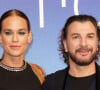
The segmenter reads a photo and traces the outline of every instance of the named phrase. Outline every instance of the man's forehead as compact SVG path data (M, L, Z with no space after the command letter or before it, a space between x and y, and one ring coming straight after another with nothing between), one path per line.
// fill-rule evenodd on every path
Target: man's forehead
M79 22L77 21L73 22L73 23L69 25L68 30L68 32L78 33L76 32L81 33L83 32L84 34L84 32L87 33L95 33L96 31L96 29L94 25L89 21L85 22Z

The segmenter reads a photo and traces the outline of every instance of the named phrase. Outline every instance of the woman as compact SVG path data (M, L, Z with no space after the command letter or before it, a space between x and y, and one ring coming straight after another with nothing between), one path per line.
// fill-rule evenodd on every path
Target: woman
M29 43L31 42L32 38L32 32L30 30L30 23L28 17L22 12L18 10L14 9L15 10L10 10L6 12L1 16L0 21L0 42L2 45L4 51L3 56L0 62L0 90L41 90L41 85L44 80L44 75L45 75L42 69L38 66L34 64L31 64L25 61L24 58L24 54L27 48Z

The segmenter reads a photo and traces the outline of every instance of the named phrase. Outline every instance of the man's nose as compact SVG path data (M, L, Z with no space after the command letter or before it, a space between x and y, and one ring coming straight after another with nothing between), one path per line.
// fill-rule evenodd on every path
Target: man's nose
M84 38L82 38L80 43L82 47L83 46L87 46L87 40Z

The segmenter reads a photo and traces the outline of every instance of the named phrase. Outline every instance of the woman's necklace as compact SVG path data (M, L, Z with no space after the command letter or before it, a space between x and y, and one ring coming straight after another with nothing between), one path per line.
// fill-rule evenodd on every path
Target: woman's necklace
M11 67L6 65L1 62L0 61L0 66L5 69L9 71L13 71L16 72L25 70L27 66L27 63L25 61L24 64L22 67Z

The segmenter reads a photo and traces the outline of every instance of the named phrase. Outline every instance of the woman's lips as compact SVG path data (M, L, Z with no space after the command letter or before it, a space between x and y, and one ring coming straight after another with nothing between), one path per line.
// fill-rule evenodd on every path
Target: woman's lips
M19 45L11 45L10 47L15 50L19 49L21 46Z

